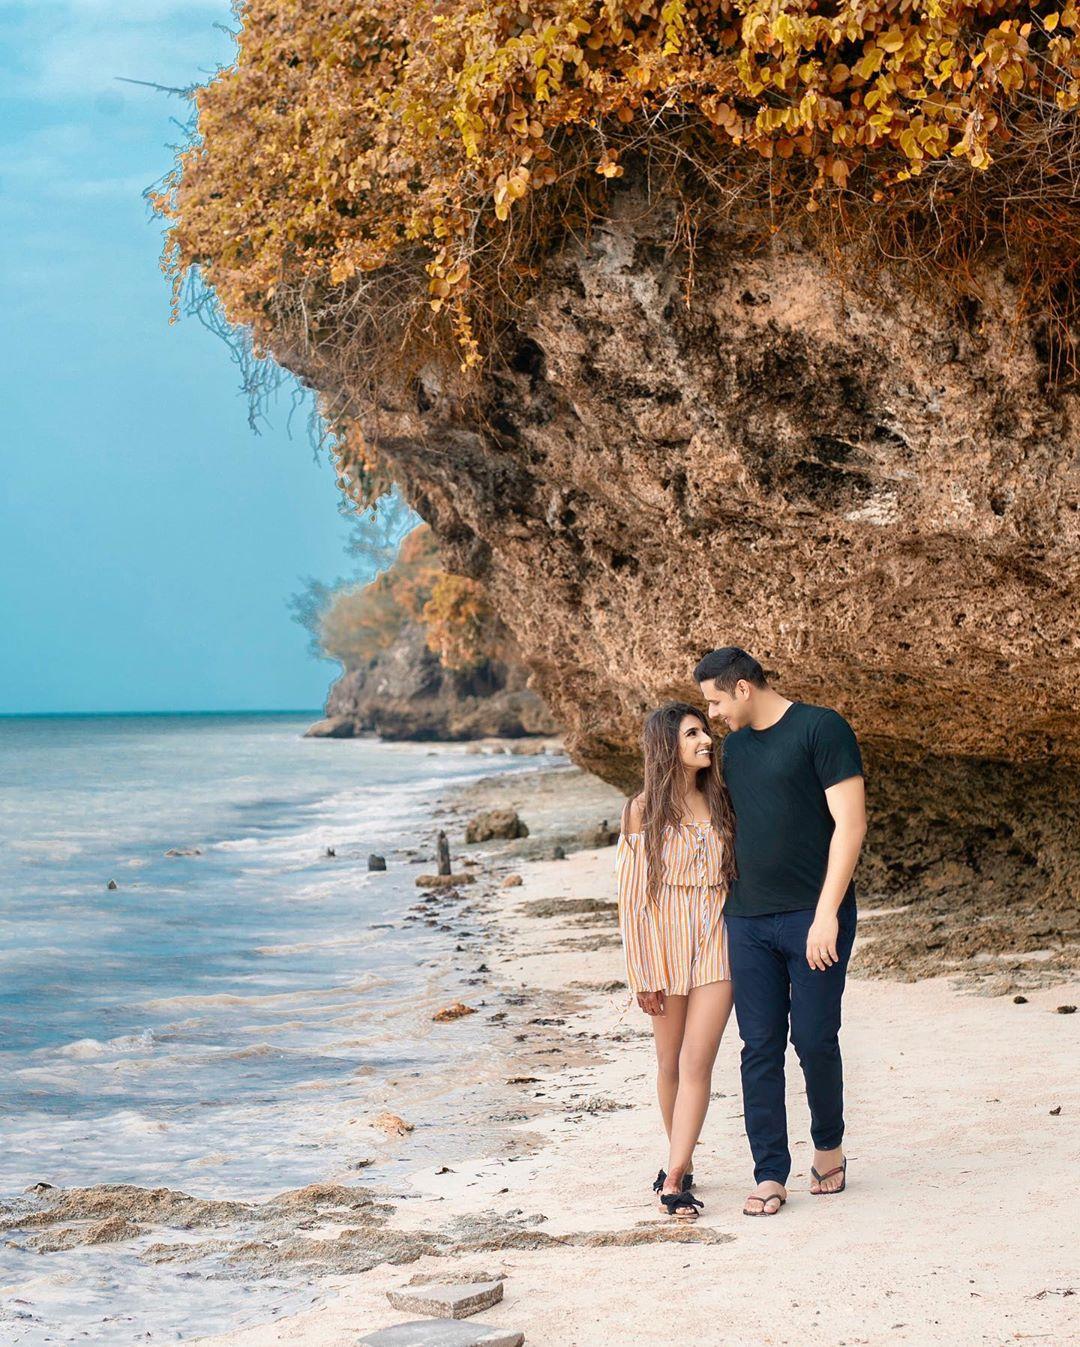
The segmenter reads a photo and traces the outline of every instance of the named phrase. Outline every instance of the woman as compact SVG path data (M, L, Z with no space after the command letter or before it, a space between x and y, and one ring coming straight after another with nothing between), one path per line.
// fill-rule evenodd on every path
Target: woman
M734 817L703 712L686 703L670 702L650 714L644 725L644 791L624 808L616 859L619 917L630 986L641 1009L651 1017L658 1065L657 1093L669 1144L668 1168L661 1169L653 1186L663 1209L673 1216L693 1220L703 1205L693 1194L692 1158L709 1103L712 1067L733 1004L722 908L733 872Z

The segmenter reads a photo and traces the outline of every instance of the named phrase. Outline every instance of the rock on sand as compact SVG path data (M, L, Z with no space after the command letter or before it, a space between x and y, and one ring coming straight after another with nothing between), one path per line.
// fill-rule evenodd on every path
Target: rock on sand
M465 837L466 843L473 843L496 839L513 839L526 837L530 834L528 828L514 809L500 808L481 812L468 822Z
M463 1323L453 1319L428 1319L408 1322L383 1329L358 1339L358 1346L375 1347L521 1347L525 1340L522 1333L479 1323Z
M502 1280L458 1285L442 1283L406 1287L386 1292L392 1307L403 1311L457 1320L466 1318L499 1302L504 1297Z

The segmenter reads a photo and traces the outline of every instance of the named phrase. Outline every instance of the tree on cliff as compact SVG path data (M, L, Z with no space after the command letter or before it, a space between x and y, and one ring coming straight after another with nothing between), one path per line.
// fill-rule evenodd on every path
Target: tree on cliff
M403 540L417 525L419 519L396 490L380 498L371 508L351 514L352 531L345 548L353 564L353 576L328 583L315 577L307 577L301 590L291 596L287 603L293 619L308 632L310 653L317 658L326 657L322 633L324 619L341 595L350 594L367 585L394 563Z
M376 388L385 364L455 346L466 369L477 364L501 320L528 294L545 246L603 216L608 188L631 161L645 161L653 188L681 203L674 243L690 249L685 285L693 286L693 245L712 222L736 221L768 234L795 229L862 274L879 258L906 258L928 287L972 285L971 261L991 248L1009 253L1024 309L1046 315L1051 364L1057 373L1074 362L1068 329L1076 313L1080 231L1076 108L1080 99L1080 22L1076 0L859 0L446 0L433 8L379 0L239 0L238 59L198 93L198 133L157 202L172 222L166 261L176 281L197 266L233 320L294 367L325 358L328 327L353 378ZM341 458L374 491L386 483L355 443ZM348 422L349 406L327 408Z
M392 566L364 587L342 590L335 594L318 624L321 650L349 670L362 667L393 645L408 623L422 626L428 646L445 669L464 672L506 656L506 634L476 582L444 571L430 528L421 524L406 537Z

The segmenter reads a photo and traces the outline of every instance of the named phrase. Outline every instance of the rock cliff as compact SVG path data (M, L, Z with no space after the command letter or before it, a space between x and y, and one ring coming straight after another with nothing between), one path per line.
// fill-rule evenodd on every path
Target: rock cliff
M556 726L543 701L526 687L526 673L519 667L493 660L465 671L447 670L428 646L425 630L415 622L406 625L392 645L361 667L349 670L331 687L326 706L327 717L346 728L349 734L376 733L386 739L435 740L461 740L488 736L505 737L556 733Z
M1010 276L988 265L976 279L986 299L948 308L882 272L869 293L845 286L820 256L790 240L754 250L732 234L698 250L691 306L682 299L682 257L667 248L674 222L627 182L605 224L545 257L542 283L488 365L479 404L463 405L438 367L384 391L379 408L356 407L367 437L433 530L453 568L483 580L580 764L628 790L637 782L640 717L661 697L692 692L688 674L700 653L716 644L740 643L758 654L786 695L836 706L851 719L867 749L876 828L866 871L879 894L947 904L978 893L992 910L1018 903L1075 920L1080 883L1080 633L1080 426L1076 390L1047 388L1039 330L1010 325ZM290 362L318 386L325 373L309 354Z
M311 737L345 737L375 732L389 739L457 739L554 733L556 727L545 704L530 690L512 637L491 606L481 585L465 577L447 572L430 528L421 524L404 536L392 564L364 587L339 587L318 617L318 642L323 654L340 662L345 671L332 688L326 706L327 718L308 729Z

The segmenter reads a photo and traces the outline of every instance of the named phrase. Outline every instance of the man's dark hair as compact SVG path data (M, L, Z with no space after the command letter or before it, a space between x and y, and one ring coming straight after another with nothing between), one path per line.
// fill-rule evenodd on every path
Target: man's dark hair
M706 680L713 680L724 692L733 693L737 683L742 679L758 688L766 688L767 682L761 664L744 650L738 647L726 647L710 651L698 663L692 676L698 684Z

